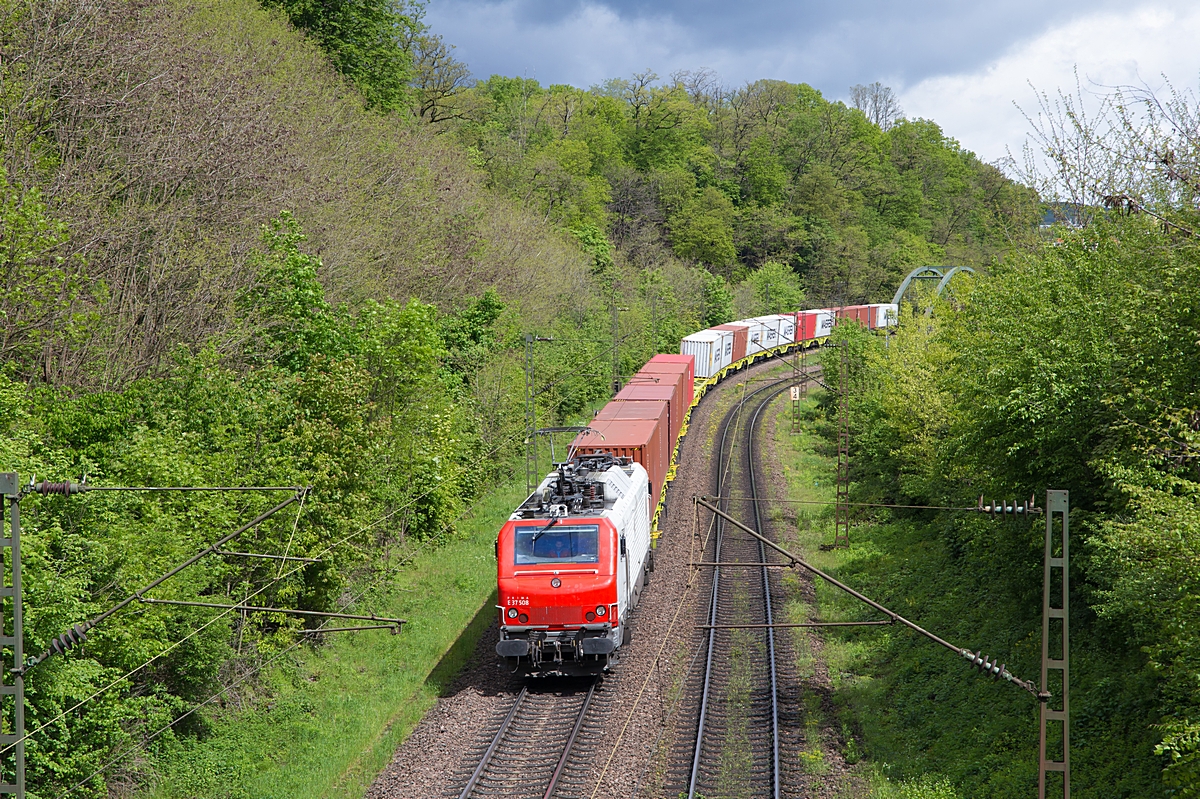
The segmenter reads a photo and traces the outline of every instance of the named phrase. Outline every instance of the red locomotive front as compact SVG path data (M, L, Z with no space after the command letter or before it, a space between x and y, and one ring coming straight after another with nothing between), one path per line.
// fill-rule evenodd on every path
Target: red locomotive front
M499 607L501 638L496 648L499 655L513 659L528 672L536 674L593 674L604 670L617 649L628 640L628 627L622 624L629 608L636 603L643 584L649 543L649 506L646 471L638 464L621 463L610 455L579 456L551 473L502 528L497 541Z

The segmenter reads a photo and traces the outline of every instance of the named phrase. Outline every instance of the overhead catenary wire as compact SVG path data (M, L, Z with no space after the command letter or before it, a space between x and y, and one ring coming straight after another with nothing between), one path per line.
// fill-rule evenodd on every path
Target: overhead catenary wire
M232 608L222 612L119 677L114 679L49 720L26 732L16 740L0 749L1 756L31 737L66 717L83 706L99 697L171 652L212 625L234 612ZM431 488L400 505L316 553L318 559L385 522L430 494L435 489ZM262 594L283 580L301 571L308 566L306 562L275 578L244 598L243 603ZM508 436L496 444L481 460L485 460L501 451L505 445L516 442L524 432ZM196 491L205 487L135 487L129 490L143 490L160 491L173 490ZM454 521L460 520L475 509L483 499L482 496ZM214 487L220 490L258 490L264 487ZM89 490L120 490L122 487L89 487ZM556 409L569 398L563 397L551 407ZM456 477L466 473L468 468L463 466ZM450 529L450 522L442 530ZM294 486L284 490L296 490ZM275 490L281 487L266 487Z
M234 606L215 616L207 622L171 644L147 660L76 703L71 707L26 733L17 740L0 750L0 754L8 752L18 744L55 723L89 702L97 698L180 646L188 640L233 612L238 606ZM178 487L109 487L87 486L87 490L122 491L146 491L153 492L182 491L186 492L208 490L233 491L288 490L299 491L300 487L227 486L209 487L182 486ZM316 555L318 559L342 545L385 522L431 493L433 489L429 489L424 493L411 498L405 503L394 508L358 530L327 546ZM561 376L555 381L543 387L541 393L582 371L582 368L597 360L630 337L630 333L616 341L613 346L590 359L573 372ZM285 573L281 573L274 579L243 599L243 602L260 595L279 582L307 567L302 565ZM517 441L523 433L511 435L503 439L484 455L485 459L500 452L507 444ZM183 566L172 570L166 578L175 574L200 559L195 557ZM273 660L299 645L304 639L299 639L293 646L276 656ZM551 408L556 409L569 398L563 396ZM102 616L106 618L121 608L115 607ZM94 774L70 790L73 791L92 778ZM474 509L481 500L477 500L463 515ZM216 555L219 544L214 544L209 547ZM464 466L456 477L466 473L469 469ZM292 498L280 505L290 504L296 498ZM189 716L200 705L188 712ZM120 607L127 606L128 602L123 602ZM68 491L59 491L55 493L68 493ZM261 669L270 663L258 667ZM206 550L203 554L211 554ZM301 496L302 504L305 497Z
M691 570L661 644L650 667L646 672L644 679L628 715L606 760L596 781L594 789L590 795L590 799L596 799L604 780L655 672L659 670L662 657L668 644L672 641L672 634L684 608L698 582L702 569L694 566ZM694 505L693 528L689 560L693 560L695 556L695 543L699 533L699 520L698 505ZM706 551L709 543L716 530L717 520L715 516L710 519L701 544L701 552ZM718 475L718 489L722 484L730 470L726 469ZM745 393L743 384L743 396L738 402L739 407L745 400ZM697 650L697 655L705 648L702 643ZM759 382L753 378L742 383ZM738 410L740 424L741 406ZM731 443L730 455L735 445ZM681 691L677 700L683 696Z
M791 504L824 505L831 506L837 503L832 500L780 500L742 495L715 495L708 498L715 500L733 500L758 503L765 502L773 504ZM901 509L914 509L956 511L974 511L978 510L977 506L950 506L916 505L889 503L850 502L849 505L857 507L871 507Z
M1037 697L1038 692L1036 686L1030 681L1021 680L1007 670L1002 664L985 663L979 659L979 652L972 655L968 649L958 647L866 596L783 548L707 501L705 497L696 497L694 501L762 542L793 562L825 581L887 616L893 621L905 626L978 665L985 665L995 677L1002 678Z
M533 393L534 399L552 388L573 377L582 376L587 376L582 373L582 369L589 366L600 359L607 356L634 335L630 332L620 338L610 346L589 358L573 370L565 374L560 375L538 389ZM605 342L611 342L610 338Z
M0 749L0 756L13 748L20 742L45 729L115 687L180 646L212 625L234 612L234 607L219 614L132 669L76 703L53 718L28 731L19 739ZM317 553L319 557L324 556L343 544L379 525L401 511L405 506L396 508L334 543ZM283 580L303 570L307 565L301 565L270 581L244 598L243 603L262 594ZM467 512L479 505L477 501Z
M251 678L278 660L301 646L307 639L301 638L247 672L209 697L194 705L182 714L143 738L139 743L130 746L103 764L85 778L66 790L63 796L70 795L115 764L125 759L129 754L143 749L159 736L203 707L214 701ZM386 572L355 596L342 604L341 609L348 608L359 600L391 574L394 569ZM309 633L322 632L324 624Z
M867 507L897 509L914 509L925 510L987 512L988 508L982 508L978 505L972 506L951 506L885 503L849 502L848 505L856 507ZM724 500L733 500L758 503L767 502L775 504L836 505L836 501L826 500L779 500L741 495L729 495L725 496L715 495L709 499ZM1041 513L1042 508L1029 507L1029 513ZM1003 515L997 509L997 515Z
M23 671L44 661L55 654L62 654L85 639L86 633L135 601L141 599L144 593L155 588L208 555L215 553L222 546L248 530L260 524L280 510L298 501L309 489L302 489L301 491L261 513L249 522L228 533L183 562L160 576L92 619L81 624L77 624L65 633L53 640L44 652L31 662L22 666Z

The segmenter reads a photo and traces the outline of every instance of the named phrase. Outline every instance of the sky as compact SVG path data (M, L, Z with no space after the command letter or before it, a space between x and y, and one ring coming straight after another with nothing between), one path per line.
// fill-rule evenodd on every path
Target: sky
M429 0L425 21L448 41L477 78L497 74L534 77L545 85L561 83L587 87L649 69L665 78L677 70L711 69L731 88L763 77L813 85L829 99L848 100L850 86L878 81L896 91L906 116L936 120L948 134L989 163L1020 152L1031 128L1024 114L1037 115L1039 93L1075 92L1078 79L1086 97L1117 85L1135 85L1164 91L1164 75L1177 90L1200 87L1200 4L1193 0L993 0L989 2L934 0L904 4L882 0L770 0L734 2L711 0Z

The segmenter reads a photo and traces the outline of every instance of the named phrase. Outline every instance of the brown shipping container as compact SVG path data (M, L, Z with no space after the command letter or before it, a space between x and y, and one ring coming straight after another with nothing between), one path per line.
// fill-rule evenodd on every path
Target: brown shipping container
M830 309L834 311L839 319L849 319L857 322L862 326L868 328L872 328L871 308L867 305L855 305Z
M669 385L674 387L682 401L682 412L686 412L691 400L687 392L687 377L683 365L660 365L647 365L637 372L630 381L629 385Z
M668 403L663 401L621 401L608 403L595 414L594 421L618 420L658 420L669 431Z
M659 384L666 381L661 377L667 374L679 374L679 387L683 392L684 405L690 405L695 389L696 384L691 372L691 364L667 364L669 362L649 360L647 364L638 370L637 374L652 374L659 379ZM691 355L686 355L685 358L691 359Z
M662 492L669 462L670 450L667 445L669 428L659 420L595 419L589 425L596 433L579 434L572 443L577 454L610 453L616 456L630 458L644 467L648 473L651 491L651 512L656 507Z
M693 355L673 354L659 354L652 357L647 364L660 364L673 363L686 364L688 368L688 379L689 385L694 385L695 371L695 359Z
M681 393L675 385L648 384L631 383L615 395L612 401L651 401L656 400L669 402L669 423L670 439L673 446L678 437L682 422L682 415L684 408Z
M732 331L734 334L734 346L731 363L735 363L745 357L747 352L748 336L748 327L744 325L728 324L715 326L711 329L727 331Z

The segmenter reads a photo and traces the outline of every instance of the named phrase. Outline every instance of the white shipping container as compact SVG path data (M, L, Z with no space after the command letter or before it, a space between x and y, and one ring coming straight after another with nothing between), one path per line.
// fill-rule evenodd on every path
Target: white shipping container
M896 326L898 318L898 304L888 304L883 304L873 305L872 308L874 315L874 328Z
M778 328L765 325L758 319L752 318L733 322L729 324L745 326L747 330L747 343L746 356L752 355L777 345L778 333Z
M732 352L732 331L703 330L684 337L681 342L681 354L693 356L695 363L695 375L698 379L711 377L729 364L730 356Z
M781 343L794 343L796 340L796 323L794 314L783 314L778 316L780 317L780 335Z
M774 314L755 318L758 322L775 331L775 336L767 335L767 348L795 342L795 319L793 315Z

